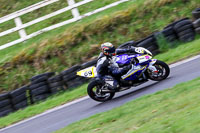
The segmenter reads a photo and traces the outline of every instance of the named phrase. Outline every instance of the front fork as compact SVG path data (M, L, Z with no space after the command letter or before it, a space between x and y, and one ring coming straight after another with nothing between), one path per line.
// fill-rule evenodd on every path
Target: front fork
M156 59L152 59L150 63L149 62L149 67L148 68L153 74L157 74L158 72L157 68L154 66L153 66L156 62L157 60Z

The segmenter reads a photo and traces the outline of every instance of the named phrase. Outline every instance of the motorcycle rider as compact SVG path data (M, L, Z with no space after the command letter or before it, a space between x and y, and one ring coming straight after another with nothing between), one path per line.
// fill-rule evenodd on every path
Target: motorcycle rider
M134 65L132 64L130 64L121 68L118 65L114 60L113 62L113 57L118 54L129 53L144 53L144 51L138 48L132 46L124 49L115 49L115 48L112 43L108 42L101 44L101 49L102 51L99 56L98 59L96 69L97 67L97 74L98 78L102 81L104 80L105 76L110 75L111 75L114 80L113 87L108 89L112 89L116 90L119 89L119 85L117 79L119 79L122 75L126 75L126 74L130 69L134 67ZM130 43L134 43L132 40L131 42L127 42Z

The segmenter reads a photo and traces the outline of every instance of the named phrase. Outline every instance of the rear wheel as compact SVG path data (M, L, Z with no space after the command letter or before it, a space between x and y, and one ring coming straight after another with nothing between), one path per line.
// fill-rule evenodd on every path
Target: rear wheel
M102 83L101 83L96 80L95 80L91 82L90 82L87 89L88 95L94 100L100 102L104 102L110 100L114 97L115 93L116 92L103 92L102 90L103 86Z
M155 81L160 81L165 79L169 76L170 70L168 65L164 62L157 60L155 64L152 66L155 66L157 70L156 72L153 72L149 70L148 73L148 78Z

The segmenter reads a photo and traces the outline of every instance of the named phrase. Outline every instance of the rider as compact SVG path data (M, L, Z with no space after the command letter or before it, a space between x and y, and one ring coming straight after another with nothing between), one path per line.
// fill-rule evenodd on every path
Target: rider
M117 77L121 77L121 76L126 74L133 66L134 68L133 64L130 64L121 68L119 68L118 64L113 61L113 56L118 55L116 54L130 53L128 52L135 53L141 53L145 51L138 50L138 48L132 46L125 49L115 49L115 48L112 43L108 42L101 44L101 48L102 52L100 54L98 58L97 67L96 65L98 78L100 78L102 82L102 79L107 75L111 75L114 79L114 83L113 86L115 87L110 89L118 89L119 85L116 79ZM128 43L135 43L132 41Z

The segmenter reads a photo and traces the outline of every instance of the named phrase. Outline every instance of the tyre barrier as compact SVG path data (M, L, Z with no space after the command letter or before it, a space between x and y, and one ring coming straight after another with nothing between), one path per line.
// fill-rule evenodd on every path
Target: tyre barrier
M169 27L174 27L174 25L182 21L189 19L190 18L186 17L175 21L171 23L165 27L163 28L165 29Z
M153 55L155 55L159 53L159 49L157 43L156 36L155 38L154 34L153 34L149 36L134 43L137 44L134 46L139 47L143 47L151 51Z
M11 102L10 96L9 93L2 93L4 94L0 94L0 117L4 116L12 112L13 112L13 108Z
M31 80L31 83L29 87L31 99L31 102L32 104L41 100L42 100L46 99L49 94L50 96L51 91L49 86L48 79L54 75L56 73L52 72L48 72L48 73L41 74L33 77L29 80Z
M196 8L196 9L192 11L192 15L195 20L200 18L200 8Z
M24 86L10 92L6 93L0 94L0 117L4 116L12 112L26 107L37 102L45 99L51 95L61 91L81 85L89 80L85 78L76 76L76 72L80 70L91 66L95 66L98 60L96 59L84 63L80 65L75 65L63 71L57 75L55 75L55 72L48 72L34 76L30 80L30 84ZM194 19L193 23L189 18L184 18L176 21L170 24L163 28L163 30L157 33L150 35L145 38L138 41L130 41L120 45L118 48L127 48L131 46L142 47L146 48L152 52L155 55L159 53L158 41L157 34L162 34L167 41L171 43L178 40L185 42L192 41L195 37L195 33L200 34L200 8L196 8L192 13Z
M184 42L188 42L194 40L195 38L195 32L192 21L190 19L186 19L184 20L183 20L179 22L174 25L174 29L180 41Z
M61 75L64 76L65 76L72 73L73 72L74 72L80 69L82 67L79 65L75 65L70 68L61 72Z
M27 94L27 92L29 88L29 87L30 86L26 85L22 87L10 92L11 102L14 110L16 110L24 108L27 106L28 106L28 98L30 98Z
M94 60L89 61L85 63L81 64L81 69L84 69L91 66L95 66L97 62L98 59L94 59Z
M117 47L118 49L123 48L128 48L130 46L136 46L136 42L134 41L129 41L127 42L122 44Z
M174 29L172 25L164 29L160 32L165 38L168 42L173 42L177 40L178 38Z
M193 23L193 26L196 33L199 34L200 34L200 18L196 19Z
M62 90L65 90L63 86L64 84L63 80L62 75L57 75L48 79L49 89L50 87L50 93L53 94L54 94Z

